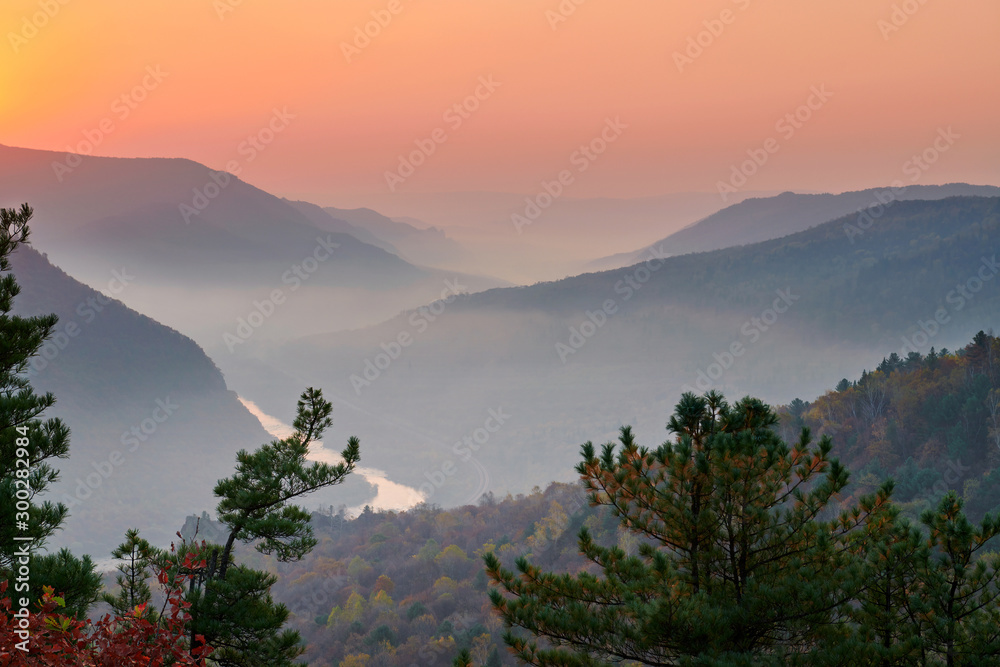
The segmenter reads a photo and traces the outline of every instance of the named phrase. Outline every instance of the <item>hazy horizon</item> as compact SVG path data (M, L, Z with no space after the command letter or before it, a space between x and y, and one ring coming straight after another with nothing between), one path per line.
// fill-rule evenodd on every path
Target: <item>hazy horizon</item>
M517 667L503 611L517 589L481 559L512 569L516 562L538 566L516 586L597 580L593 601L574 583L568 606L545 596L519 609L593 619L582 642L603 642L579 663L682 664L805 655L830 638L877 647L863 614L877 615L891 644L896 625L916 633L899 645L902 665L919 650L928 661L952 652L923 646L947 624L968 639L1000 618L1000 556L983 582L990 605L951 618L937 562L902 527L931 510L940 526L1000 512L1000 3L997 0L6 0L0 10L0 581L15 570L11 546L32 537L31 592L65 574L95 587L85 553L103 568L130 527L158 548L208 540L209 568L177 596L199 596L178 621L180 649L202 636L225 651L242 651L232 662L291 664L300 649L316 667ZM882 563L897 568L896 550L925 567L886 570L886 590L904 596L887 617L881 597ZM142 587L103 582L141 615ZM649 653L608 652L607 627ZM745 630L788 599L801 613ZM62 503L42 524L39 502ZM69 431L33 419L60 418Z
M94 150L103 155L188 157L219 170L235 159L248 182L284 196L321 195L325 201L356 202L365 194L390 193L385 174L438 129L442 140L395 192L490 191L531 193L570 165L573 153L599 136L608 121L628 126L572 185L567 196L633 197L683 192L710 192L770 137L780 148L744 187L761 191L845 191L880 185L900 177L904 162L933 143L937 129L952 127L962 138L924 182L998 183L1000 168L995 157L1000 130L994 121L1000 102L994 40L1000 7L987 0L952 5L918 4L912 14L891 0L815 5L724 0L693 5L653 5L642 1L563 3L547 0L479 4L448 0L430 6L372 0L330 4L311 2L291 11L283 5L228 1L183 3L166 8L104 0L85 5L58 3L53 17L32 18L40 7L34 0L12 0L0 15L9 55L0 62L0 83L8 93L0 103L0 143L53 150L76 146L106 120L114 125ZM277 112L286 126L258 150L243 143L270 123ZM798 120L785 118L811 103Z

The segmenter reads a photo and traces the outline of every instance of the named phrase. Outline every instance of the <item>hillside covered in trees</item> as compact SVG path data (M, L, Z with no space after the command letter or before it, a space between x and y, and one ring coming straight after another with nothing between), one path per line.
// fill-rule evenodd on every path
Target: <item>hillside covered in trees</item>
M365 408L451 440L478 427L485 409L501 406L513 417L475 457L489 470L494 487L524 492L553 480L567 481L580 441L612 438L623 421L643 433L657 433L685 387L715 388L732 397L752 394L773 405L820 396L842 377L856 378L863 368L902 347L902 338L922 340L921 321L938 327L936 335L919 348L925 354L931 345L958 348L980 329L1000 326L1000 301L993 250L1000 225L1000 199L993 197L955 197L934 201L899 201L884 209L877 221L860 228L857 213L784 237L745 246L651 260L626 269L587 274L530 286L489 290L455 298L424 331L419 309L374 326L297 339L280 347L271 363L281 372L261 386L256 404L275 415L281 399L301 386L321 386ZM450 455L447 447L407 447L406 433L392 432L376 420L351 427L389 442L367 461L401 483L419 487L425 470L439 469ZM414 333L412 343L386 370L364 377L365 361L374 359L401 332ZM446 506L467 502L479 479L465 473L436 491L434 501ZM515 469L507 464L513 452L521 463ZM738 357L725 351L739 342Z
M543 570L568 573L595 572L594 565L581 555L577 542L578 531L586 527L595 544L637 554L644 539L624 529L608 507L591 507L583 487L554 483L546 489L499 499L488 493L476 504L448 510L425 505L403 513L366 511L352 521L340 513L312 515L320 543L308 557L293 565L264 564L279 576L274 596L292 609L292 623L310 646L306 657L316 666L448 665L459 650L469 649L473 665L521 665L504 647L504 628L488 597L489 582L480 557L492 553L508 569L522 556ZM778 409L778 432L785 442L795 442L804 426L817 437L830 436L833 454L852 471L850 482L832 507L847 508L891 478L896 480L893 497L904 515L914 517L936 506L948 490L956 491L971 519L977 520L1000 507L1000 487L995 469L999 456L1000 339L982 332L962 350L889 355L879 367L854 381L843 380L836 388L809 404L798 399Z
M835 389L809 404L797 399L782 410L782 435L787 439L804 426L833 439L835 455L853 471L851 496L872 491L889 476L896 480L894 499L915 513L937 501L946 491L953 490L964 498L969 516L981 517L1000 508L1000 355L1000 337L980 331L968 345L956 351L930 349L925 355L911 349L904 358L893 352L874 369L854 381L842 380Z
M490 551L510 566L518 556L528 555L536 562L558 570L575 571L586 565L576 546L576 533L586 525L606 544L633 544L635 539L618 531L618 523L610 513L589 507L583 489L576 485L552 484L546 490L498 499L487 493L478 504L448 510L426 505L402 513L366 511L351 521L340 514L312 516L319 544L307 558L291 567L273 563L280 579L274 589L275 598L286 603L293 613L292 626L299 630L310 649L305 656L311 665L449 665L458 650L469 648L481 665L519 665L504 649L501 621L490 612L486 576L480 556Z

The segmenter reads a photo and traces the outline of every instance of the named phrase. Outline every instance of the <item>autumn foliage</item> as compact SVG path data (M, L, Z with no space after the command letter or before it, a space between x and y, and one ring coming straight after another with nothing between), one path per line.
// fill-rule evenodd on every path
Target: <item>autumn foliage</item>
M177 574L167 562L159 572L158 578L167 595L162 608L156 615L144 604L121 616L106 615L98 621L81 620L59 613L66 602L49 587L45 587L45 593L39 604L41 610L29 612L27 619L15 618L10 597L6 595L7 581L0 582L0 664L4 667L119 667L172 665L178 667L204 667L206 657L212 652L200 636L195 636L196 646L189 647L187 627L190 603L183 601L184 586L194 574ZM178 572L193 573L205 566L204 561L196 561L189 553Z
M837 388L809 403L797 399L780 411L781 423L780 434L786 439L793 439L804 426L833 440L833 452L852 472L852 486L844 500L849 502L874 491L890 476L896 482L894 501L903 504L907 514L915 518L924 509L933 507L946 491L955 491L965 502L967 512L977 520L1000 506L1000 338L980 331L967 346L954 351L930 349L927 355L911 352L904 358L893 352L874 369L854 381L843 379Z

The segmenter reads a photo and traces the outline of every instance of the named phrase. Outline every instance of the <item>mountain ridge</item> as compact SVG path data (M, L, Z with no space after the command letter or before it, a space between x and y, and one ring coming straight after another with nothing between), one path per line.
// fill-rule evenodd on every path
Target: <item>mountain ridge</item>
M783 237L750 245L670 257L665 260L522 287L493 289L409 311L373 327L297 339L276 351L274 361L290 375L326 386L338 399L374 414L389 414L423 432L447 434L475 428L475 416L499 405L518 417L491 439L479 456L501 487L518 489L551 481L576 449L576 435L600 433L612 438L621 418L648 427L687 389L719 388L729 393L751 392L769 402L784 403L796 395L816 394L892 347L900 349L946 307L947 326L939 326L930 344L952 347L981 329L1000 324L1000 280L985 283L972 299L949 303L948 295L978 270L1000 228L1000 198L956 197L947 199L902 201L894 204L862 238L850 238L843 228L856 220L852 215ZM422 470L434 471L439 455L396 448L382 453L378 464L404 483L420 484ZM517 475L504 471L501 452L532 452ZM455 500L467 491L455 486Z
M719 249L778 238L872 207L890 205L896 201L941 199L956 196L1000 196L1000 187L959 183L951 183L940 185L912 185L900 187L890 186L837 193L796 193L788 191L771 197L750 197L694 222L639 250L610 256L588 263L589 269L618 268L632 264L652 248L662 248L671 255Z
M54 547L66 546L102 557L118 544L126 527L141 526L146 537L166 544L186 514L214 507L212 491L217 480L232 473L237 451L272 440L257 418L245 409L213 360L190 338L73 279L31 246L21 246L12 256L12 270L22 290L14 301L14 313L23 316L56 313L60 318L49 340L29 363L28 378L38 392L52 392L57 401L48 415L62 418L71 429L70 458L53 462L62 479L52 486L46 498L68 504L71 516L51 542ZM125 272L108 282L110 294L125 288L131 276ZM156 497L145 492L156 487ZM361 484L351 494L364 491ZM285 400L293 405L295 394Z

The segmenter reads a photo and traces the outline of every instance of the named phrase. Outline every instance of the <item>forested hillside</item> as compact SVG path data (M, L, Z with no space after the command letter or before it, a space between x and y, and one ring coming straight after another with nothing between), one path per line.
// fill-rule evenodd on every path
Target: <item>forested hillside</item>
M142 525L150 539L168 541L179 518L210 503L213 483L230 469L239 448L268 440L269 435L229 389L221 372L199 346L186 336L124 306L121 302L74 280L29 246L20 247L11 262L22 288L15 304L15 313L24 316L54 313L60 317L53 334L29 364L29 377L34 386L57 397L52 413L64 419L73 433L69 459L58 463L61 478L53 487L54 500L66 503L71 516L54 538L54 544L105 558L127 527ZM126 288L132 274L120 273L106 287L113 295Z
M788 439L804 425L833 439L835 453L853 472L852 497L874 490L887 476L896 479L895 499L916 514L939 499L947 490L954 490L965 499L967 512L975 519L1000 508L1000 364L1000 338L980 331L968 345L956 351L931 349L925 356L912 350L904 358L894 351L871 372L865 372L855 381L842 380L836 389L808 404L798 399L783 409L783 436Z
M532 563L550 571L573 572L592 566L578 552L577 533L586 526L598 544L619 546L633 554L641 540L624 530L606 508L589 507L582 487L555 483L544 491L498 499L488 494L477 504L449 510L425 505L404 513L365 512L352 521L337 513L312 515L321 542L309 557L293 566L270 564L280 577L275 596L289 605L308 645L311 664L320 666L447 665L460 649L470 648L476 665L516 664L503 647L501 622L491 611L481 556L492 551L509 568L517 556L528 555ZM851 471L851 481L839 501L846 508L892 476L896 481L895 499L911 517L936 504L948 489L957 491L973 521L1000 507L1000 475L995 470L1000 454L1000 339L982 332L960 351L934 350L925 356L915 352L904 358L895 353L855 381L843 380L835 389L810 403L797 399L780 409L779 433L786 442L795 442L805 426L817 437L830 435L834 453ZM662 434L639 434L643 443L655 447Z
M634 538L619 537L618 522L608 512L589 507L582 489L576 485L552 484L546 490L498 499L488 494L477 504L449 510L424 505L404 513L366 511L354 520L345 520L342 515L312 515L320 543L307 558L291 567L271 562L280 578L274 589L275 598L286 603L294 614L293 627L300 630L310 649L305 656L314 667L342 665L449 665L459 649L468 648L487 666L517 664L504 648L501 623L490 611L486 576L480 556L488 550L495 553L510 567L517 556L530 554L532 561L560 571L576 571L586 563L577 550L576 535L581 527L588 526L601 542L634 546Z
M580 441L611 438L624 421L646 434L658 429L685 387L703 391L713 387L729 396L755 395L773 404L819 395L845 376L853 377L912 339L925 354L931 345L953 347L966 343L977 330L1000 325L996 246L1000 224L1000 198L958 197L933 201L899 201L886 208L876 222L862 229L856 214L765 243L650 261L627 269L589 274L526 287L489 290L408 312L375 327L299 339L281 346L273 365L295 380L274 379L260 389L262 407L302 386L322 386L337 397L435 436L445 447L409 447L407 433L387 433L379 420L351 422L350 429L377 435L390 445L372 452L366 463L387 471L399 482L419 487L426 472L440 469L451 455L447 446L479 426L486 410L501 407L513 417L476 455L496 486L522 492L552 480L567 481ZM465 502L478 482L470 466L460 466L460 474L436 491L434 501L445 505ZM409 336L395 359L387 358L401 333ZM511 451L523 462L515 471L508 464Z
M945 185L917 185L906 187L889 187L839 193L804 194L787 192L771 197L753 197L729 206L642 249L613 258L605 258L604 262L617 259L615 266L625 266L646 260L651 248L661 248L672 256L755 243L799 232L831 220L854 214L862 217L861 211L868 209L868 215L873 221L881 217L884 204L893 205L896 201L911 200L933 200L959 196L977 196L994 197L1000 194L1000 188L956 183ZM599 259L592 268L614 268L603 265Z

